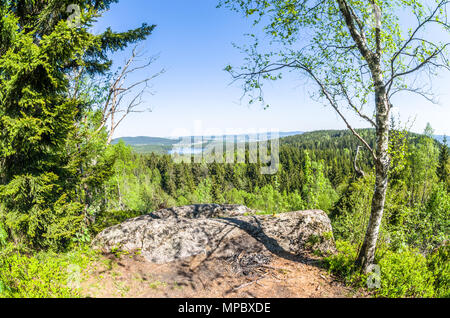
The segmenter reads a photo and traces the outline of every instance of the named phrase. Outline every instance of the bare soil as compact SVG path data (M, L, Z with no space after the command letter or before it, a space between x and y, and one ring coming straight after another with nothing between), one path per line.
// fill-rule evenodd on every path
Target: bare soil
M234 259L210 259L203 255L167 264L155 264L144 261L140 255L105 255L85 272L86 278L81 285L84 297L107 298L116 298L120 297L135 298L308 298L343 298L368 297L364 292L351 289L334 277L328 274L320 265L320 260L314 257L300 257L273 255L269 257L262 255L254 255L250 257L240 255Z

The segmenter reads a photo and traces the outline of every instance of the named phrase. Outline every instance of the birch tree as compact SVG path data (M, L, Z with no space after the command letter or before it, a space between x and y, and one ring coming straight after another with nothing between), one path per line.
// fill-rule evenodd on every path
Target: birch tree
M417 94L430 101L434 101L429 78L443 70L450 70L447 49L450 43L450 26L447 15L449 0L371 0L367 1L355 0L222 0L219 5L241 13L253 20L256 26L261 25L264 31L264 39L270 39L268 45L261 45L261 38L252 34L253 44L240 48L247 54L244 65L237 68L226 66L235 81L240 81L251 102L256 101L264 102L263 85L266 80L276 80L282 77L283 71L293 71L307 79L314 88L312 97L332 107L337 114L370 154L374 162L376 179L370 217L364 241L360 250L357 263L366 273L374 261L379 230L384 210L390 164L388 149L389 141L391 102L393 96L401 92ZM348 109L376 130L376 145L371 145L354 129L348 116Z

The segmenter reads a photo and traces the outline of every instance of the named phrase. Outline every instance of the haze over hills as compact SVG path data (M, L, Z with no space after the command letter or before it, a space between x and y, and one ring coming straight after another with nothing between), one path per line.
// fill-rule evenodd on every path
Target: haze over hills
M187 144L192 141L197 142L195 153L201 152L203 148L219 140L223 140L223 136L210 137L194 136L172 138L141 136L136 137L123 137L112 140L114 145L122 141L127 145L132 146L135 151L139 153L149 153L168 154L172 153L174 148L178 148L180 153L190 152L191 145ZM303 135L309 139L306 135L312 134L312 136L323 133L328 134L330 139L336 138L338 139L344 135L350 134L350 131L346 130L325 130L319 131L305 133L300 131L288 132L279 132L279 138L283 138L283 142L290 143L293 137ZM258 135L247 134L237 135L227 135L226 138L235 138L235 141L239 143L244 142L258 142L270 139L270 133L262 133ZM444 139L444 135L435 135L434 137L438 142L442 143ZM198 137L202 137L202 141L198 142ZM183 143L187 143L184 148ZM410 133L413 135L418 135L414 133Z
M173 149L175 145L197 139L201 137L203 141L203 147L218 140L222 140L223 137L231 138L235 138L236 142L255 142L264 141L271 138L269 133L261 133L259 134L248 134L232 135L208 137L197 136L190 136L173 138L151 137L144 136L132 137L123 137L114 139L112 143L116 144L122 141L127 145L131 146L139 153L148 153L152 152L169 154ZM300 131L296 131L292 132L279 132L278 136L281 138L304 134Z

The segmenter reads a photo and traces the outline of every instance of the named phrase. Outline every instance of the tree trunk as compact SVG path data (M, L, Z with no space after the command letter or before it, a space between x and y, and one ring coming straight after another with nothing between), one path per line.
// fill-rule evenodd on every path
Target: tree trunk
M376 75L375 93L377 117L376 137L377 137L375 168L376 177L375 186L371 209L371 213L365 239L358 256L357 263L361 268L363 272L367 273L369 266L373 264L375 256L376 249L379 231L383 215L388 184L388 176L390 161L388 153L389 139L389 117L390 105L382 79L380 71L378 78Z
M111 125L110 130L108 134L107 143L108 147L112 142L113 136L116 128L114 120L115 120L115 114L113 109L111 112Z

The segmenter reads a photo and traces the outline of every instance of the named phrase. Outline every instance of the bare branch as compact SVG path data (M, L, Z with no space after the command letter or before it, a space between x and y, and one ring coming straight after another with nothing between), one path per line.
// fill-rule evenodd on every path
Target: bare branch
M436 18L437 13L439 12L441 8L445 7L450 1L446 0L442 0L431 13L428 17L421 21L419 16L417 16L418 24L407 40L405 41L399 50L395 53L391 59L390 63L391 69L391 79L387 82L385 86L388 87L388 92L391 90L393 82L395 78L409 74L418 70L422 67L428 63L439 55L449 43L445 44L441 49L435 44L431 42L416 36L427 24L433 23L440 24L447 28L450 28L450 24L446 22L441 21ZM403 55L407 55L413 58L411 61L417 58L416 54L412 54L405 51L411 43L417 41L429 44L436 49L427 59L418 65L414 68L397 74L395 68L395 63L399 56ZM445 61L446 59L444 56L443 58ZM417 50L418 46L414 49Z
M404 87L396 90L391 93L390 92L389 99L390 99L395 95L400 92L405 91L419 95L430 102L434 104L439 104L439 102L435 99L433 97L433 93L429 92L429 93L424 92L422 89L418 88L410 88Z
M354 164L354 169L358 177L360 177L364 178L365 176L365 172L361 169L360 169L357 164L358 154L359 156L361 146L357 146L356 152L353 164Z
M151 94L149 83L154 79L164 73L164 69L152 75L131 83L127 84L129 76L138 72L149 68L156 60L158 56L154 56L147 58L143 58L143 54L138 51L137 47L134 47L130 57L126 60L125 64L113 78L109 87L106 100L102 107L102 116L101 123L97 130L99 133L109 122L108 143L111 143L113 135L118 126L124 121L127 116L133 113L144 112L138 107L145 103L145 94ZM119 119L116 115L122 114ZM136 63L144 61L141 65Z
M437 57L437 56L441 54L450 43L446 43L442 48L438 49L437 49L432 53L423 61L414 67L400 73L393 74L389 81L384 85L389 87L388 88L387 93L391 90L393 83L393 82L396 78L404 76L415 72L419 70L426 65L433 62L431 61ZM442 67L446 68L450 70L450 67L444 64L440 64L434 63L434 66Z
M374 160L376 161L377 159L375 152L365 139L357 133L355 129L350 125L348 121L339 109L338 105L336 101L327 90L325 86L314 74L311 70L305 67L299 67L301 68L309 74L315 81L319 86L321 91L335 110L345 123L348 128L364 145L370 152Z
M267 74L287 68L295 68L300 69L306 72L318 85L322 93L326 98L337 113L345 123L348 128L364 145L370 152L372 156L376 161L376 157L377 158L373 149L364 138L356 132L356 131L350 124L338 107L338 104L333 96L328 91L325 86L317 77L311 69L298 61L294 60L289 63L272 63L265 66L261 69L253 72L236 74L231 74L233 78L233 82L242 79L255 78L256 76L258 82L263 74ZM369 121L369 122L373 122L366 116ZM360 113L359 111L360 116L365 116ZM353 104L354 109L357 109Z
M347 90L344 85L340 82L339 84L340 84L342 91L349 105L359 116L367 121L375 128L377 127L377 126L374 120L370 119L368 116L361 113L360 109L357 108L352 101L348 94Z

